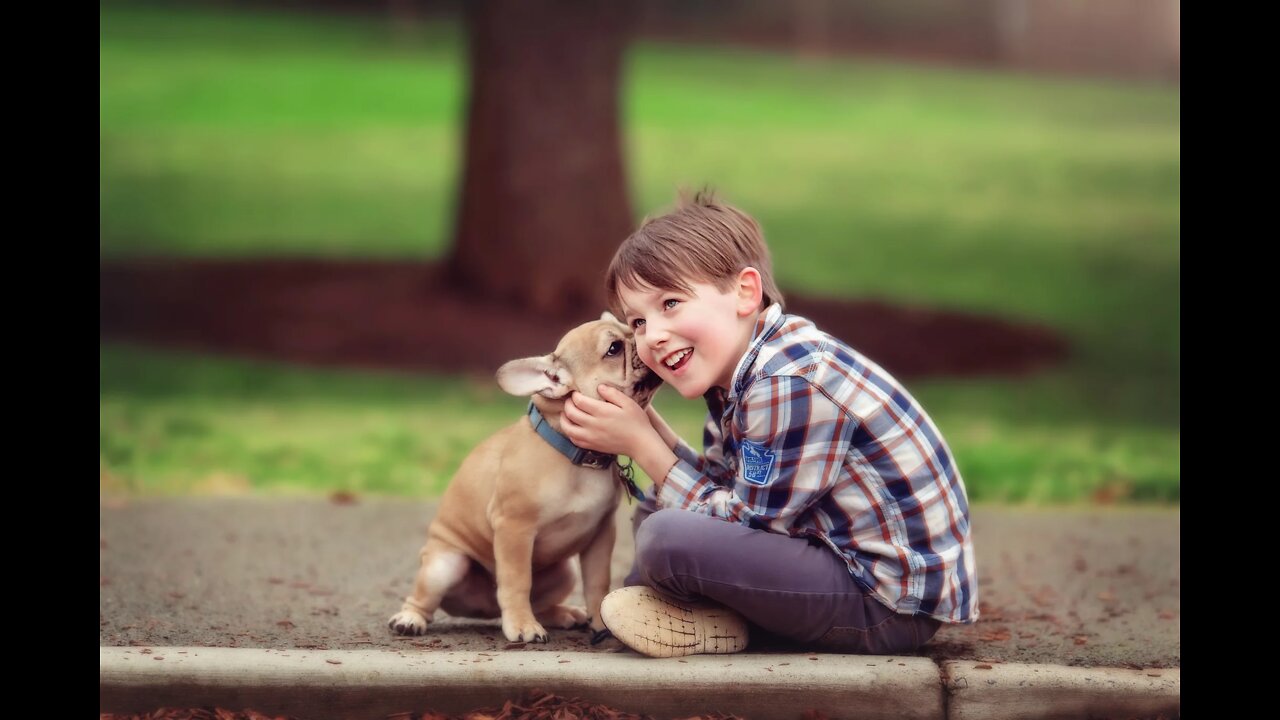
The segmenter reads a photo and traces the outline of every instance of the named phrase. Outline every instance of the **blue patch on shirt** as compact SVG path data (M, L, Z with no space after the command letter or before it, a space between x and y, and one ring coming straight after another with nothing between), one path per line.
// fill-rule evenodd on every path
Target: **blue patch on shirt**
M749 483L760 486L767 484L773 469L775 453L768 449L764 445L748 440L743 440L740 447L742 459L742 470L744 479Z

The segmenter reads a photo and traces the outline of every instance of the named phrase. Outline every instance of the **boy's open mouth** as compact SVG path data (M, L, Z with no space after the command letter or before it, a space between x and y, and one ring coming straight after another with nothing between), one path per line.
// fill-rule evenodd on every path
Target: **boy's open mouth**
M663 364L671 371L677 371L686 365L691 358L694 352L692 348L685 348L669 355L663 360Z

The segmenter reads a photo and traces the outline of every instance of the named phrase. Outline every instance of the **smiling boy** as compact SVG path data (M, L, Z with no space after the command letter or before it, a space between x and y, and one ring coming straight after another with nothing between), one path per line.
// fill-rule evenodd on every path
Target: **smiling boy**
M622 643L643 654L662 657L743 650L752 626L809 648L872 654L910 653L931 638L942 623L971 623L978 618L976 576L965 485L936 426L915 400L886 370L800 316L785 314L760 226L743 212L702 192L661 217L648 220L618 248L606 278L611 307L634 331L639 357L685 398L704 397L709 411L701 456L678 437L651 405L647 412L621 394L601 386L601 402L576 393L565 406L563 430L575 444L591 450L629 455L655 482L653 496L635 513L636 561L625 587L607 596L601 610L603 622Z

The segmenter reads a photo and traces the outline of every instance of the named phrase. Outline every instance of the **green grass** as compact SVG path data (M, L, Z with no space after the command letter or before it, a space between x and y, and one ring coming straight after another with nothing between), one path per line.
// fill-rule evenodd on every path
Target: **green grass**
M105 491L141 495L236 492L292 493L343 490L360 494L437 495L444 487L467 452L485 436L519 419L527 401L503 394L488 378L408 376L313 370L274 364L108 345L100 351L101 484ZM1178 500L1179 447L1176 433L1045 419L1035 404L1059 405L1064 388L1046 377L1021 390L1025 405L1013 408L990 399L1012 397L992 382L963 387L953 383L920 383L914 393L928 406L965 409L933 414L953 450L973 501L1061 503L1107 492L1138 500ZM664 389L655 402L679 433L697 443L705 410Z
M1073 359L1062 368L1028 379L910 382L951 443L974 498L1053 502L1083 498L1102 488L1127 499L1177 501L1180 470L1180 96L1176 88L841 60L802 62L783 56L637 43L629 54L623 100L631 195L638 216L670 205L676 185L712 182L765 226L783 288L839 297L867 297L992 314L1056 328L1074 342ZM466 64L457 27L435 24L396 34L384 20L111 5L101 11L100 253L105 259L149 255L436 258L446 247L459 172ZM103 476L132 493L173 492L216 486L435 493L469 446L520 409L484 382L329 374L106 348L101 355ZM206 375L226 375L246 387L303 387L294 394L223 393ZM662 407L695 439L699 409L671 396Z
M100 352L100 461L103 487L110 491L141 495L256 490L285 493L342 490L366 494L431 495L440 493L468 450L481 438L518 418L523 402L504 395L494 385L457 378L413 378L308 370L274 364L224 360L182 353L160 353L113 345Z
M106 345L100 352L100 459L103 490L140 495L236 491L313 492L344 490L365 494L434 495L440 492L468 450L484 437L518 418L525 403L497 392L484 378L387 376L312 370ZM1099 493L1133 500L1174 502L1179 498L1180 434L1162 428L1066 419L1074 400L1070 379L1046 375L1013 388L1009 382L986 381L970 387L941 381L915 383L914 392L931 412L952 448L974 501L1057 503L1087 499ZM701 409L664 391L657 403L681 435L697 442L702 419Z

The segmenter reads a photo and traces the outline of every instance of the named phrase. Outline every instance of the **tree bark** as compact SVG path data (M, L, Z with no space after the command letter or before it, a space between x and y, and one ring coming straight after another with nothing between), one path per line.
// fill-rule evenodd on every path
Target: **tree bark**
M620 142L619 92L622 57L632 19L630 3L598 0L478 0L467 3L471 80L464 175L453 250L447 265L452 283L468 292L557 314L594 314L603 309L603 274L614 250L632 228Z

